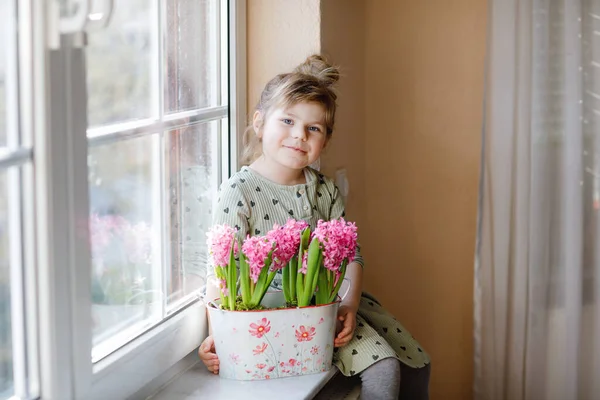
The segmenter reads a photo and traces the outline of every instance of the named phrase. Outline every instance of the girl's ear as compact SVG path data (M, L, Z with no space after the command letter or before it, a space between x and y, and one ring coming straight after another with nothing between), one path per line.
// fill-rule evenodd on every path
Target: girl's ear
M258 138L262 137L261 136L261 131L260 129L263 123L263 120L262 115L260 111L255 111L254 115L253 116L253 128Z

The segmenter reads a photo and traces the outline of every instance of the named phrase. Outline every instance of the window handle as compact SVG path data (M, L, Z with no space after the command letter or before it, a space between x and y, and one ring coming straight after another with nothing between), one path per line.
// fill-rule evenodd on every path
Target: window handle
M75 9L75 13L67 17L60 17L58 26L60 34L74 34L79 33L83 31L86 25L91 8L91 4L92 0L71 0L70 4L73 4Z
M87 31L91 31L100 29L104 28L109 24L111 16L112 16L114 7L114 0L93 0L94 6L89 12L87 16L86 29ZM96 9L96 5L101 6Z
M48 13L49 17L48 30L48 45L50 49L59 49L61 45L60 35L73 35L73 47L84 47L87 41L86 36L86 32L95 31L106 27L110 21L114 7L114 0L57 0L51 1ZM67 2L74 10L74 14L67 16L60 16L60 6L61 2Z

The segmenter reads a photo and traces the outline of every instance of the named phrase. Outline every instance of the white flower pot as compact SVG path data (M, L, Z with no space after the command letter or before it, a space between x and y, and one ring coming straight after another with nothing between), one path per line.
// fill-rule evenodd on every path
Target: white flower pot
M259 380L310 374L327 371L332 367L333 346L339 302L323 305L299 308L246 311L236 311L222 310L218 308L219 300L208 304L216 350L220 363L219 375L224 378L239 380ZM262 304L267 307L279 307L285 304L283 292L270 292L265 295Z

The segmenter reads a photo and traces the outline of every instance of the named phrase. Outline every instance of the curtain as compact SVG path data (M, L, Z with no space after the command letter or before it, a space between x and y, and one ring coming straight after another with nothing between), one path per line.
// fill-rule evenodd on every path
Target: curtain
M489 0L486 84L479 213L475 273L475 371L474 398L484 400L600 399L600 32L600 0Z

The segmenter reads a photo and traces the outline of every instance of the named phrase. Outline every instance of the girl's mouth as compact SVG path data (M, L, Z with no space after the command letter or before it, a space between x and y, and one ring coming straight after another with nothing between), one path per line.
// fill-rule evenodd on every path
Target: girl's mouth
M289 149L302 154L306 154L307 152L299 148L291 146L283 146Z

